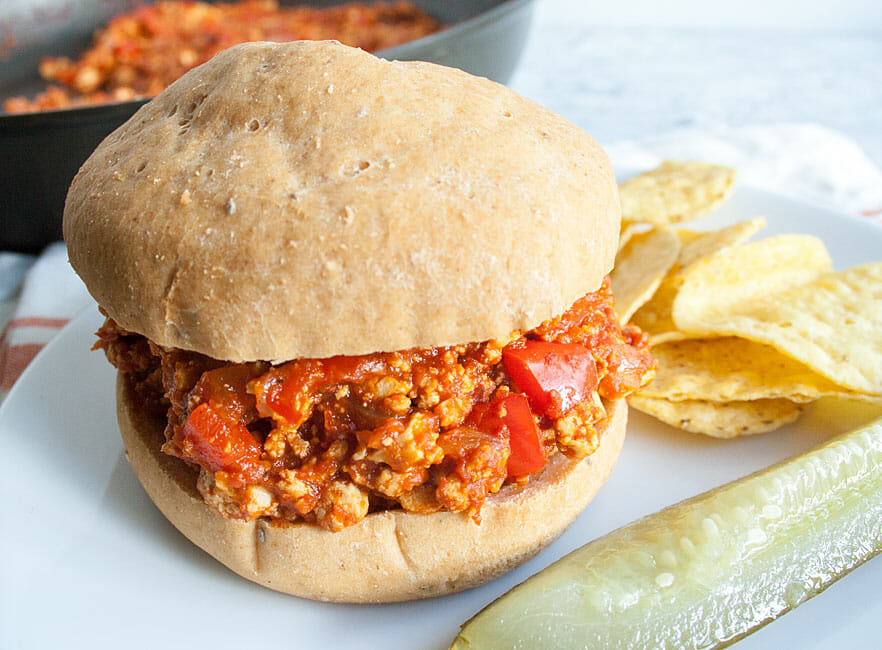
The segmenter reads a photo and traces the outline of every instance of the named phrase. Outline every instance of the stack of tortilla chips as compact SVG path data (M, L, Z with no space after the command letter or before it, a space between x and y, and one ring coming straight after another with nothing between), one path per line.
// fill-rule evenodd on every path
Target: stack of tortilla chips
M718 207L732 191L736 172L729 168L701 163L669 161L620 185L623 214L622 238L612 281L621 320L634 322L650 335L652 353L660 364L654 382L630 401L632 406L678 428L724 438L770 431L795 420L810 402L830 396L882 403L882 261L834 273L830 256L820 238L802 234L780 235L745 243L766 225L761 216L716 231L704 232L670 228L672 224L699 217Z

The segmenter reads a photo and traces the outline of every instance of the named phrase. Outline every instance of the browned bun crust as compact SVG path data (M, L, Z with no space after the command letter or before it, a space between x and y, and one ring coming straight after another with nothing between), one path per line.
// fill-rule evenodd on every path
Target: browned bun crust
M482 584L526 561L559 536L581 512L608 477L619 454L625 435L627 407L623 399L607 405L611 416L601 432L600 448L585 461L573 462L556 453L544 470L523 487L506 486L483 505L481 526L474 524L468 515L446 512L422 515L391 511L369 514L362 522L334 533L314 525L302 524L278 527L261 520L250 522L227 519L205 504L196 488L197 472L179 460L160 452L165 421L147 416L138 406L124 374L117 379L117 412L127 456L143 486L160 510L186 537L239 575L274 590L311 599L340 602L377 603L440 596Z
M285 44L251 43L231 48L181 78L108 137L85 163L68 191L63 228L72 264L98 302L119 325L164 346L189 349L226 361L281 360L431 347L500 338L517 329L529 329L568 308L577 298L597 288L614 263L620 214L614 177L608 158L590 136L561 117L496 83L429 63L389 62L334 42L298 42Z

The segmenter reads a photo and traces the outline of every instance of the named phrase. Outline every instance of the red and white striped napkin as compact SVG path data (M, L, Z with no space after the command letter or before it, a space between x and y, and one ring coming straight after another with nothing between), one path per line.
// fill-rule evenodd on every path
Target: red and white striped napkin
M38 257L0 251L0 372L0 402L16 380L35 356L67 323L76 314L94 303L82 283L68 265L66 248L61 242L50 246Z
M705 161L734 166L739 172L739 182L819 203L847 212L861 214L882 224L882 172L864 153L855 141L840 133L817 125L780 124L747 127L676 131L647 140L620 142L605 146L616 168L647 169L668 158ZM68 264L65 247L59 243L51 246L38 257L0 251L0 402L35 355L78 311L95 304Z

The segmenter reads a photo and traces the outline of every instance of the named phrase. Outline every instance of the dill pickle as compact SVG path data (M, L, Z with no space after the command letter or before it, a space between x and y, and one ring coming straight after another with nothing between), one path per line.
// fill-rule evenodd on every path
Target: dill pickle
M882 551L882 422L882 418L864 427L838 437L806 453L650 515L577 549L496 600L465 624L451 647L458 650L492 648L716 648L732 644L817 594L845 574Z

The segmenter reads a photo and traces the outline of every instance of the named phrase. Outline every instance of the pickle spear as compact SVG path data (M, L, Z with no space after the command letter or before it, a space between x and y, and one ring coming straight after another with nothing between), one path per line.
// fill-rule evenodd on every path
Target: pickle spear
M842 435L806 453L650 515L575 550L493 602L463 626L452 647L459 650L493 648L715 648L727 646L816 595L845 574L882 551L882 422L881 418L864 427Z

